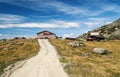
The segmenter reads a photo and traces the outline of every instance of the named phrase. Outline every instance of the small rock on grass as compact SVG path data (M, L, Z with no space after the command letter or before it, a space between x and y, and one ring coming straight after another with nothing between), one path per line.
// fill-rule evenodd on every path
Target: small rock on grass
M23 45L25 43L22 42L18 42L17 45Z
M103 48L94 48L92 52L96 54L107 54L108 52L109 51Z
M10 49L8 48L3 48L4 51L8 51Z
M85 52L83 52L81 53L83 57L89 57L89 54Z

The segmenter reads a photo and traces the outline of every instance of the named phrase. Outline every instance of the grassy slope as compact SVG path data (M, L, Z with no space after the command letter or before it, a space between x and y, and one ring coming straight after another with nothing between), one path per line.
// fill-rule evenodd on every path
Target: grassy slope
M23 45L19 45L15 44L16 45L10 45L10 43L9 42L11 41L2 42L0 42L0 74L4 73L3 72L3 69L10 65L11 64L16 62L19 61L30 58L31 57L37 54L39 50L39 48L38 41L35 39L16 39L18 40L14 40L11 42L17 42L15 43L21 42L25 43ZM4 48L12 48L8 50L9 51L4 50Z
M66 60L67 64L65 67L65 71L71 76L69 77L120 77L120 41L116 41L102 42L85 42L86 46L84 47L77 47L75 48L67 45L67 43L70 41L60 40L56 39L58 40L50 40L53 45L55 46L58 51L59 54L63 57L63 61L61 61L61 58L60 61L66 63L65 62ZM96 47L101 47L109 50L110 52L106 55L97 55L93 53L92 54L92 49ZM80 54L83 52L88 53L89 55L89 57L85 57Z

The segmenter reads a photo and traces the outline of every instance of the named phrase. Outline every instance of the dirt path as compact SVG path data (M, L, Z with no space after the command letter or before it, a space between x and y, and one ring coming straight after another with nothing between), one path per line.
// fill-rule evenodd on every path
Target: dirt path
M30 59L20 68L14 71L9 77L68 77L66 73L64 71L58 59L56 51L53 46L48 42L50 41L43 39L45 40L38 40L41 47L41 49L37 56L34 57Z

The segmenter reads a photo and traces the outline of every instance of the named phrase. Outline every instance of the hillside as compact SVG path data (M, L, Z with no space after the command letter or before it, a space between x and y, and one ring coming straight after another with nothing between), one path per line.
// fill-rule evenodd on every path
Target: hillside
M120 39L120 19L117 20L109 24L103 26L94 30L90 31L87 32L89 33L86 33L78 37L86 38L90 33L91 32L100 32L100 35L103 36L108 39Z
M65 70L68 74L71 77L120 77L120 65L119 67L120 61L120 47L119 43L120 45L120 40L113 40L105 42L99 42L95 41L91 42L84 42L85 46L75 47L69 46L68 43L73 41L67 40L53 39L49 41L54 45L57 50L59 55L60 55L60 61L63 65ZM102 55L98 54L96 54L92 53L93 48L100 48L98 47L103 48L104 48L110 51L108 52L110 53Z
M9 40L0 40L0 76L5 70L4 69L8 66L19 61L21 61L32 57L33 56L34 56L38 53L39 49L38 41L35 39L11 39Z

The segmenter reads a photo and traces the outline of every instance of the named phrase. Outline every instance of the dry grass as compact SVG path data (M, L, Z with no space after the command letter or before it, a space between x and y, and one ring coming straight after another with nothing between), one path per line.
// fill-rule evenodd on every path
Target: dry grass
M72 47L67 45L67 44L69 41L62 40L56 39L57 40L53 39L55 40L50 40L51 43L55 46L58 51L59 55L64 58L64 60L66 59L68 63L67 64L64 68L65 68L65 70L70 76L71 77L120 77L120 40L104 42L85 42L85 45L87 46L79 47ZM92 54L92 49L96 47L101 47L109 50L109 53L105 55L97 55L93 53ZM89 55L88 57L82 56L82 52L88 53Z
M38 41L35 39L16 39L16 40L1 42L0 43L0 74L4 73L3 72L3 68L4 69L11 64L12 64L18 61L22 60L27 59L37 54L39 50L39 48ZM20 43L19 42L25 43L23 45L19 45L16 43ZM4 50L4 48L9 48L9 50ZM14 43L16 44L12 44L11 46L10 42Z

